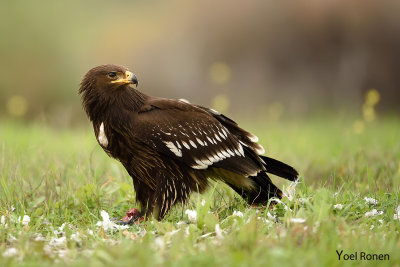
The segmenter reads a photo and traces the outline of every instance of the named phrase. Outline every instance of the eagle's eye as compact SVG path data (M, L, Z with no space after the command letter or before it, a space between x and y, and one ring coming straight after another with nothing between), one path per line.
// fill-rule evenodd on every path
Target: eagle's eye
M117 73L113 71L114 72L109 72L108 75L110 78L115 78L117 74Z

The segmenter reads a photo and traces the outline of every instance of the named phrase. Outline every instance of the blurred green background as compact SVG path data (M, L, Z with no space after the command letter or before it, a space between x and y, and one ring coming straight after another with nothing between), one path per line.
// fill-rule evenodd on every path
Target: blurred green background
M88 69L100 64L111 63L124 65L134 72L140 80L139 89L151 95L173 98L185 98L194 103L211 106L234 117L258 115L275 121L286 116L300 117L325 111L335 113L352 110L362 115L365 120L374 120L377 113L399 113L400 59L400 1L313 0L295 1L176 1L8 1L2 3L0 11L0 116L43 121L60 128L87 122L77 92L81 78Z

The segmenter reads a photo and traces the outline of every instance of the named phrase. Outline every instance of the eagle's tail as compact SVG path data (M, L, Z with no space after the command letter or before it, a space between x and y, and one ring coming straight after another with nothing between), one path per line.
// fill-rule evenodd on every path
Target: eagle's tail
M274 159L264 156L260 156L263 160L265 162L264 166L265 166L267 172L273 174L291 181L296 181L298 178L298 172L292 167L284 163Z
M260 204L267 205L270 198L275 197L282 198L282 194L281 190L274 185L268 176L265 172L261 172L254 176L247 177L252 180L253 184L253 188L245 188L236 186L229 183L227 184L233 189L251 205L256 204Z
M232 188L240 195L247 200L250 205L255 204L261 204L265 205L268 204L269 199L273 197L282 198L282 191L277 187L273 183L269 177L266 172L270 173L292 181L298 180L298 172L292 167L284 163L274 159L263 156L259 156L264 160L265 164L266 171L260 172L255 176L249 176L248 178L252 180L253 184L253 188L248 188L238 187L234 185L230 184L228 185Z

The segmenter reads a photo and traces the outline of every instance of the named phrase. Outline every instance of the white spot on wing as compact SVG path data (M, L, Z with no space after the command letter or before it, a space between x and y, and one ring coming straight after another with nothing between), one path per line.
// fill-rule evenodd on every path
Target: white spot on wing
M181 144L177 141L176 140L177 146L180 150L182 148Z
M258 147L255 148L256 151L258 155L264 154L265 153L265 149L260 145L258 143Z
M171 151L172 152L177 156L180 157L182 157L182 151L178 148L177 148L173 142L165 141L164 142L166 145Z
M217 155L212 155L208 158L212 161L214 162L218 162L221 161L221 157L220 159Z
M99 129L98 140L101 145L105 147L109 146L108 145L108 140L105 134L104 127L104 123L102 122Z
M231 155L226 151L222 151L221 153L227 158L229 158Z
M189 104L191 103L187 100L182 98L180 99L179 100L179 101Z
M217 154L219 158L224 159L225 159L225 157L222 153L218 151Z
M206 145L202 140L196 137L196 141L202 146Z
M247 147L249 146L244 143L245 142L239 141L241 144Z
M187 148L189 150L190 150L190 146L184 141L182 141L183 146Z
M240 153L244 158L245 154L244 156L244 151L242 146L243 145L239 144L239 151Z
M207 136L206 137L211 144L213 144L213 143L212 139Z
M230 149L227 150L227 151L231 156L235 156L235 153Z
M195 148L197 148L197 145L191 140L189 140L189 143Z
M250 132L248 136L247 136L250 140L252 142L257 143L259 139L257 136L251 133Z
M221 129L223 133L225 136L226 137L228 137L227 130L224 126L222 129Z
M222 114L214 109L210 109L211 112L216 115L219 115Z
M171 135L171 133L165 132L163 130L159 130L162 132L166 135Z
M208 159L202 159L201 161L206 164L208 165L212 165L214 163Z
M195 161L197 165L192 165L191 167L195 169L205 169L209 166L207 165L203 162L201 160L195 159Z

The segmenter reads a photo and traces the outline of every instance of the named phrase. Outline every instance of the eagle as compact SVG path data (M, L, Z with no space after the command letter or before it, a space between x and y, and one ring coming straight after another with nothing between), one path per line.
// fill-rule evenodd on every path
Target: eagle
M183 99L178 100L149 96L138 89L138 78L126 68L118 65L107 64L91 68L83 78L78 92L81 96L83 107L93 125L94 133L98 143L109 156L120 161L132 178L137 200L141 209L131 209L120 222L130 224L144 218L153 217L162 220L175 204L186 202L192 192L203 192L209 185L211 180L223 181L251 205L256 204L267 205L271 198L282 198L282 191L273 184L267 173L273 174L292 181L298 180L298 172L291 166L263 155L266 151L258 142L257 136L243 129L233 120L213 109L193 104Z

